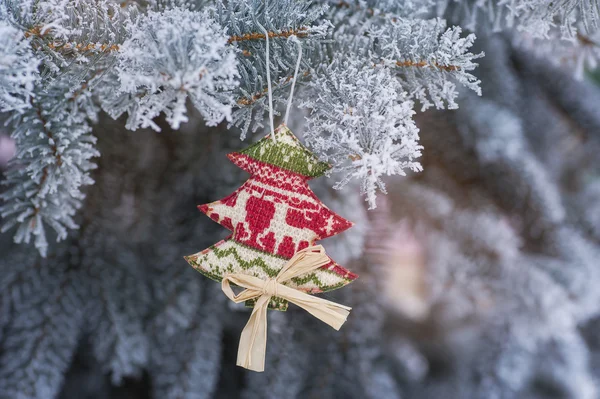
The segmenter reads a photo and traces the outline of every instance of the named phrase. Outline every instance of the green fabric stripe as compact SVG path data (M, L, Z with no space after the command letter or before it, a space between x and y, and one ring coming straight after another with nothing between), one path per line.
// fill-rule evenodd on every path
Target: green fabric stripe
M243 270L247 270L251 268L256 266L260 268L270 277L276 277L280 270L276 269L270 268L260 256L249 261L246 261L240 257L235 247L230 248L222 250L215 246L211 246L210 248L214 253L216 257L220 259L228 256L232 255L239 265ZM267 253L256 251L261 255L270 255ZM234 269L230 271L235 272ZM239 244L236 242L237 246Z
M279 272L277 269L270 268L260 256L270 256L282 259L281 257L257 250L251 247L235 242L235 244L249 249L258 254L258 257L250 261L246 261L240 257L236 248L234 247L222 250L218 247L214 245L209 248L214 254L219 259L232 255L244 271L256 266L260 268L271 277L276 277ZM231 263L224 268L219 265L215 265L207 262L208 253L197 257L191 256L184 257L188 263L198 271L207 277L220 283L223 275L227 272L237 272ZM333 271L328 269L321 269L319 270L334 274L343 281L336 284L328 285L319 280L315 273L311 273L301 277L295 277L291 279L296 285L301 286L309 282L314 283L321 291L326 292L342 287L351 282L352 280L341 276ZM288 302L284 299L273 297L268 305L270 309L285 311L288 307ZM245 302L246 307L254 307L255 300L250 300ZM212 271L209 271L202 267L202 263L210 265Z
M220 282L222 281L222 275L215 274L208 271L201 266L201 264L196 261L197 257L189 256L184 256L185 260L196 270L205 276L215 281ZM276 297L272 297L268 305L269 309L277 310L282 311L286 311L288 307L288 302L281 298ZM249 307L253 307L257 299L252 299L244 302L245 306Z
M264 138L247 148L239 152L262 162L282 168L304 176L313 178L321 176L332 167L327 162L322 162L310 151L304 146L300 142L286 126L282 125L277 128L275 133L277 140L275 141L269 136ZM291 145L281 142L281 137L290 137L296 145Z
M289 259L283 256L276 254L259 250L249 245L236 241L234 241L236 245L240 246L241 247L246 248L252 251L259 253L259 254L269 256L274 258L281 259L285 261L289 260Z
M218 274L212 273L203 268L201 264L196 261L197 257L193 256L184 256L184 258L193 268L207 277L217 282L221 282L222 280L222 276Z
M288 259L279 255L268 253L238 242L236 241L232 241L238 246L243 247L257 253L258 257L250 261L243 260L239 255L236 248L234 247L222 250L218 247L214 245L209 247L219 259L231 255L238 261L243 270L247 270L255 266L260 267L265 273L271 277L276 277L280 270L270 268L259 256L267 256L285 260L286 262ZM312 273L301 278L299 277L291 279L299 285L312 281L323 291L331 290L326 287L330 287L319 282L315 274ZM333 270L325 269L320 269L320 271L332 274L341 279L349 283L353 280L341 276ZM235 272L235 270L228 268L227 272ZM220 269L218 265L212 267Z
M344 286L353 281L351 280L340 276L336 273L339 278L343 280L343 281L333 285L327 285L322 283L318 278L315 273L313 273L300 277L295 277L290 280L295 283L299 286L303 285L309 282L313 282L321 291L325 292L333 290ZM324 268L320 270L325 270Z

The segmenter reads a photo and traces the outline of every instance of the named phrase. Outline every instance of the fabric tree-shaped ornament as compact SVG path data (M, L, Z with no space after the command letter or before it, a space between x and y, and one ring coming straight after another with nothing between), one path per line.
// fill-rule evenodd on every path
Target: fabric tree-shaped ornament
M280 284L303 294L303 298L342 287L356 279L357 275L350 272L336 263L327 256L321 246L315 246L316 241L335 235L351 227L353 224L330 210L316 196L306 183L310 179L321 176L330 168L329 164L322 162L302 144L284 124L275 129L275 140L269 135L246 149L227 156L237 166L251 174L250 178L235 192L221 200L199 206L200 210L212 219L233 232L227 238L200 252L185 258L191 266L209 278L223 282L223 290L229 289L229 282L249 288L235 279L225 277L246 275L265 282L277 279L282 273L291 276ZM319 252L320 264L301 274L286 272L289 267L300 258L309 258ZM280 286L267 296L269 308L284 311L288 306L288 300L277 292L286 290ZM245 298L246 305L253 307L261 300L255 291L256 295ZM252 368L240 363L240 351L237 364L260 372L260 365ZM317 317L314 312L294 301ZM316 297L315 301L330 302ZM254 290L265 292L264 287ZM240 302L230 294L230 299Z

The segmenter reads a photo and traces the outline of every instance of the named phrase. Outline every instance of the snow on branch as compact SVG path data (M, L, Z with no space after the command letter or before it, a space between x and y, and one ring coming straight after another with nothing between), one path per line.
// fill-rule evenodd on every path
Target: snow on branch
M3 18L24 29L24 35L31 40L31 46L44 58L44 65L51 73L56 73L62 69L67 68L74 62L79 65L88 64L90 69L101 59L109 53L116 51L126 35L125 27L127 21L135 17L137 8L133 6L122 6L109 0L99 0L92 3L86 0L54 0L34 1L2 0L5 11Z
M15 115L13 122L14 130L12 136L15 140L18 150L4 183L9 187L0 197L5 202L0 208L0 215L4 220L3 233L14 226L18 226L14 239L18 243L28 243L33 236L36 248L45 256L48 245L44 224L50 226L56 233L58 240L66 238L68 229L77 228L73 218L84 197L80 187L94 183L88 172L96 166L89 160L99 154L95 148L95 139L91 134L91 128L88 123L85 114L77 111L77 102L55 98L54 93L46 94L38 92L30 108L22 114Z
M129 27L130 37L120 46L116 70L110 84L97 87L103 109L115 118L126 112L128 116L127 128L132 129L150 127L159 132L159 126L153 121L159 114L164 113L169 124L176 129L187 120L186 102L188 98L200 112L208 125L215 125L225 119L231 121L231 109L234 103L233 91L238 85L237 63L234 50L228 44L229 39L220 26L206 13L175 8L161 12L150 11Z
M331 0L330 3L336 21L345 20L352 24L358 24L361 18L377 16L375 17L392 19L399 18L424 18L431 14L431 10L435 5L435 0ZM358 14L360 18L354 17Z
M112 62L109 52L102 50L118 44L123 30L123 23L130 15L128 9L119 7L109 1L97 1L92 4L86 1L49 0L45 1L27 1L1 0L0 5L0 22L20 30L34 56L41 61L30 67L31 73L39 72L39 76L29 93L26 109L8 116L17 153L3 183L7 188L2 191L0 213L3 220L2 232L16 226L15 241L28 243L33 239L35 246L44 257L47 253L48 241L45 230L48 226L53 229L58 240L65 239L68 229L77 228L74 217L84 198L82 187L93 183L89 173L94 167L91 158L98 156L89 122L96 121L98 109L91 96L90 88L99 81L102 73ZM0 92L11 91L11 86L0 80ZM29 80L21 78L21 84L27 87Z
M334 164L334 171L344 172L344 177L335 187L341 187L354 177L360 181L370 207L374 209L377 190L385 192L382 176L404 175L406 170L420 171L420 164L414 160L420 156L421 147L418 143L418 131L413 120L415 101L420 101L422 111L432 106L439 108L456 108L457 83L481 94L478 80L470 72L478 65L473 61L483 55L468 52L475 39L473 34L463 37L459 27L447 29L444 21L439 19L425 20L402 18L368 8L362 15L370 20L370 24L358 25L346 20L345 16L336 13L331 16L339 22L333 34L334 61L328 66L311 71L303 105L312 111L308 119L307 143Z
M394 67L398 67L397 73L404 83L403 87L410 95L421 103L423 110L433 106L439 109L447 107L453 109L458 107L455 100L458 95L456 83L466 87L481 95L480 82L471 72L478 66L473 61L484 54L474 54L468 51L475 41L475 34L470 34L465 37L461 37L462 30L458 27L446 29L446 22L440 19L424 20L402 20L391 21L380 27L372 28L369 32L375 44L375 50L385 64Z
M421 166L415 159L420 157L422 148L418 143L418 130L412 118L414 103L403 89L400 81L396 79L391 69L379 65L374 67L360 59L351 59L346 61L336 61L312 77L302 106L311 110L307 120L306 143L315 149L327 160L334 164L334 171L343 173L343 179L337 183L336 188L340 188L355 178L361 180L362 191L371 209L376 207L376 189L385 192L385 185L380 177L399 174L404 176L406 170L421 171Z
M433 106L439 109L446 108L457 108L456 99L458 95L457 83L480 94L480 81L471 73L478 65L473 61L481 57L484 53L474 54L469 51L475 40L475 34L463 35L460 27L447 28L445 20L437 18L432 19L408 18L394 14L397 8L383 1L378 1L367 7L361 4L354 5L345 3L342 9L334 9L330 16L337 23L333 38L342 49L341 53L352 52L366 58L371 58L374 63L382 63L396 70L397 76L403 83L404 90L408 92L410 97L419 101L423 111ZM360 24L350 17L358 13L370 23ZM349 16L347 8L354 11Z
M5 22L0 20L0 112L16 111L20 112L29 107L30 100L33 95L34 85L39 78L38 71L39 60L34 55L29 46L29 42L25 38L22 32Z

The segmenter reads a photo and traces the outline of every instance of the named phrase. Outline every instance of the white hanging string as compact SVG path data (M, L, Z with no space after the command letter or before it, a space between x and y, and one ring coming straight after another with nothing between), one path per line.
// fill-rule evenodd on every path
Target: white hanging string
M269 118L272 138L275 142L276 140L274 125L272 94L272 87L270 75L270 66L269 43L269 33L257 20L257 24L265 34L266 50L266 63L267 81L268 91L269 113ZM298 47L298 55L294 75L292 81L290 93L287 104L286 111L284 118L284 124L287 125L295 87L302 57L302 48L300 40L294 34L287 39L290 40L294 40Z
M269 34L267 30L257 21L257 25L261 28L265 35L266 47L266 65L267 79L268 91L269 113L270 124L271 130L271 134L274 141L276 141L274 125L273 109L272 96L272 91L270 75L270 67L269 44Z
M294 74L291 87L290 93L287 104L286 111L284 119L284 123L287 127L289 112L291 107L294 91L295 86L299 69L301 63L302 53L302 46L300 40L294 34L288 38L288 42L290 39L295 41L298 47L298 56Z

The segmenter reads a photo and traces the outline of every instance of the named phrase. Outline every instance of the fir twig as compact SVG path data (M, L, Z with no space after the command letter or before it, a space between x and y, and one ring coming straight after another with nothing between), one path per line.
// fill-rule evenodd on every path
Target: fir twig
M288 38L291 36L295 36L300 38L307 37L309 34L307 27L301 27L297 29L293 29L285 30L278 32L272 31L268 31L268 35L270 39L275 38ZM230 36L228 40L229 44L236 42L248 41L253 40L263 40L267 37L264 33L252 32L251 33L247 33L240 36L236 35Z
M443 65L436 62L432 63L428 63L424 61L414 61L408 60L406 61L396 61L393 65L404 68L405 67L411 67L422 68L431 67L446 71L455 71L460 70L460 67L455 65Z

